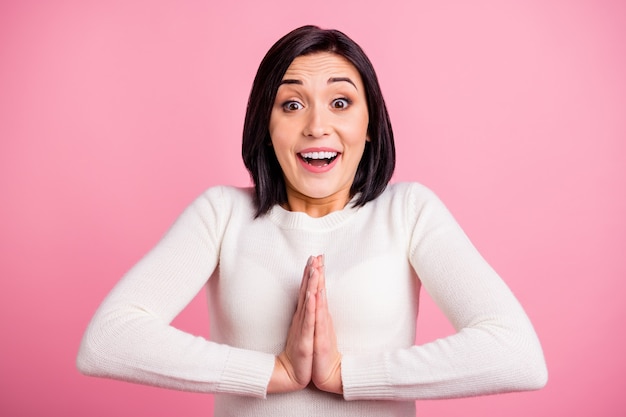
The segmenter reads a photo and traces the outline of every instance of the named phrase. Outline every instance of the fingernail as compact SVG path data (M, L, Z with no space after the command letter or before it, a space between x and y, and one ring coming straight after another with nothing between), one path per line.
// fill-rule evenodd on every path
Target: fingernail
M323 254L320 255L321 259L321 265L322 267L325 266L325 255Z
M314 271L314 269L310 269L309 275L310 279L313 275Z
M311 266L313 262L314 257L312 255L308 258L307 262L307 266Z

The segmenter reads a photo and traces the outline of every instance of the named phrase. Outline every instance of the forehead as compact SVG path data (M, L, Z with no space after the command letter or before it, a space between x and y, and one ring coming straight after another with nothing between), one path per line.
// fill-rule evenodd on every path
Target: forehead
M319 52L315 53L299 56L294 59L283 76L283 80L288 79L304 80L318 77L324 79L324 82L332 77L349 77L356 83L362 84L360 74L354 65L344 57L340 55L328 52Z

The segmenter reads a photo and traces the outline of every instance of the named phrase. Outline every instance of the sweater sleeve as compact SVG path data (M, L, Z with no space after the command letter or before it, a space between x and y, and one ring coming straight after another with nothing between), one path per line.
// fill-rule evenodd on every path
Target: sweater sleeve
M220 243L227 219L228 207L221 188L212 188L194 201L180 216L156 246L120 280L101 304L87 328L82 340L77 359L77 366L84 374L118 379L179 390L214 393L221 392L261 397L265 397L267 385L274 366L274 355L241 349L215 343L172 327L170 323L203 287L216 268L219 259Z
M457 331L453 335L428 343L372 356L345 355L342 364L344 396L347 400L366 399L425 399L448 398L538 389L544 386L547 380L547 371L541 347L532 325L518 301L506 285L478 252L439 199L426 188L415 185L408 191L412 195L407 204L407 223L411 234L409 246L409 260L423 286Z

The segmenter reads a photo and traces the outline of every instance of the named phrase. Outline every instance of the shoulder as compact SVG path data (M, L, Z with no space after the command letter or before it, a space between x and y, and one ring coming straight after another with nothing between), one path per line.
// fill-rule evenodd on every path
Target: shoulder
M413 193L421 194L432 194L432 191L426 186L418 182L399 182L395 183L389 184L385 192L388 192L395 195L408 193L415 194Z
M440 201L436 194L428 187L418 182L401 182L388 185L388 186L381 196L383 200L387 200L392 204L407 204L411 207L416 208L420 207L430 202L440 202Z
M254 191L252 187L239 187L223 185L213 186L206 189L198 198L199 199L214 201L220 201L223 203L253 203Z
M193 213L200 217L221 223L235 217L254 217L254 189L248 188L221 185L208 188L198 196L195 199L188 207L186 211Z
M379 197L381 200L378 204L377 210L388 211L393 216L403 219L408 227L414 226L417 222L448 221L452 219L452 216L448 209L435 192L428 187L420 183L414 182L402 182L389 185L383 194Z

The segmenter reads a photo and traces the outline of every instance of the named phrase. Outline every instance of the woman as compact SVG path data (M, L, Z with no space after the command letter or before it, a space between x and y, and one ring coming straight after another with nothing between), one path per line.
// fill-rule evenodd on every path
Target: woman
M243 135L243 158L255 188L214 187L206 191L187 208L157 246L120 281L99 308L85 334L78 357L78 368L85 373L175 389L215 393L215 416L415 416L415 399L456 397L541 388L547 375L541 348L528 317L505 284L478 253L441 202L419 183L388 185L396 162L392 129L373 67L359 46L341 32L306 26L287 34L272 47L261 63L250 94ZM419 292L422 284L458 331L452 336L419 346L414 345ZM168 324L206 284L210 312L211 341L176 330Z

